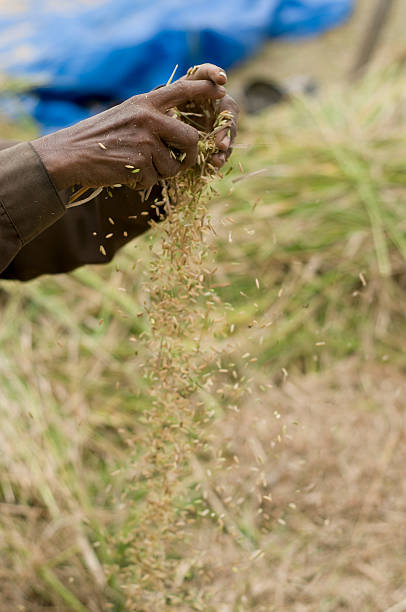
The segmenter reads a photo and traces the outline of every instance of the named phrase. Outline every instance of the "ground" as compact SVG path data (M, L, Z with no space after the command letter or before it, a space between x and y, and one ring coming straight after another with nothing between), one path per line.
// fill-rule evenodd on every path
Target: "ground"
M170 609L216 612L401 612L406 609L405 534L406 491L403 472L406 461L405 365L406 239L404 144L406 140L405 72L401 66L378 72L402 55L405 4L398 0L369 79L349 89L345 83L373 2L362 0L353 21L319 39L300 43L272 43L230 79L235 90L247 75L265 74L281 80L296 74L311 74L322 84L320 98L281 107L254 119L243 118L232 174L219 183L220 194L212 204L219 293L233 308L230 321L234 327L232 356L238 371L247 371L248 388L237 411L215 402L216 418L208 430L210 450L191 459L185 482L197 509L174 583L186 602ZM147 400L141 372L146 348L138 338L142 328L143 280L142 261L148 251L148 240L127 248L113 264L103 269L91 267L54 279L42 279L22 286L3 282L0 371L0 587L2 612L129 610L118 593L117 582L128 588L123 575L123 552L132 527L122 495L132 485L131 458L135 416ZM262 175L239 180L257 169L265 169Z

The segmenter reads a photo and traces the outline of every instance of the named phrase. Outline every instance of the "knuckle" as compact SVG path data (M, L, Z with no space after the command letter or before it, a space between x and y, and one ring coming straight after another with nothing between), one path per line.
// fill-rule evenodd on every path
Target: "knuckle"
M149 156L149 150L153 147L155 142L155 138L151 130L146 129L137 134L136 145L138 149L138 154L141 155L146 160Z
M184 96L186 96L189 89L189 87L186 80L178 80L178 81L172 85L177 88L177 90L178 94L183 97Z
M138 107L134 113L134 117L135 123L150 123L153 117L153 109L149 107L148 103L143 103Z
M165 178L168 178L176 176L180 171L181 170L180 165L175 165L175 164L172 166L170 166L166 168L163 175L161 175Z
M133 96L132 96L126 100L121 104L125 105L133 105L139 103L140 99L140 95L138 94Z
M155 139L152 133L146 133L144 136L143 141L143 145L146 152L145 154L147 158L149 156L149 152L154 148L155 143Z

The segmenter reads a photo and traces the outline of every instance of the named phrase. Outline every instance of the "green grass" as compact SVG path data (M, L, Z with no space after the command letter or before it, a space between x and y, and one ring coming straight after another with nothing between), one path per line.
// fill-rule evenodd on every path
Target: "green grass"
M406 107L403 78L395 68L368 80L352 92L335 91L321 100L301 100L253 119L245 119L233 160L234 171L217 184L221 195L212 205L217 265L215 283L223 301L230 304L229 325L234 324L234 361L241 372L246 351L259 360L249 366L256 386L268 381L278 386L283 379L282 368L290 375L321 373L353 355L361 362L404 364L406 276L405 138L406 132ZM133 467L138 453L136 425L149 406L148 388L141 372L147 348L137 340L145 325L139 314L143 303L143 264L133 269L134 260L148 251L147 237L127 247L111 266L86 268L67 276L40 279L25 285L5 282L1 286L0 369L0 589L4 610L72 610L131 609L125 602L127 547L144 493L143 482L134 482ZM177 609L204 609L204 586L199 586L198 571L191 565L181 586ZM244 517L231 512L226 521L237 526L248 549L259 536L249 510ZM224 409L221 397L208 399L216 409L218 431L223 429ZM192 469L185 493L196 500L197 478ZM264 173L235 182L240 176L238 161L246 174L267 167ZM222 350L226 341L218 338L218 349Z

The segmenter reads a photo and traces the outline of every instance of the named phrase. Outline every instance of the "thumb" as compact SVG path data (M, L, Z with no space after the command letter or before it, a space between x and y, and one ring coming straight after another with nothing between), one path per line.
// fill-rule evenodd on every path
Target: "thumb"
M209 80L185 80L181 79L168 86L163 87L150 93L149 96L150 101L158 108L164 112L176 106L181 106L188 102L204 99L216 100L225 97L226 91L224 87L216 84Z

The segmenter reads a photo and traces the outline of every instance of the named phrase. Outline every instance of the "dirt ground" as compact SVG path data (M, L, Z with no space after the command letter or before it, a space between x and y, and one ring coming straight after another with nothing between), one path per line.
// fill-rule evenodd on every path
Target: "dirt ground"
M200 531L200 545L220 562L214 573L216 578L209 587L214 598L223 600L218 612L254 610L258 612L402 612L406 611L405 559L406 543L404 525L406 506L406 493L404 480L406 420L404 407L405 378L403 373L390 366L363 365L352 359L333 368L327 374L288 379L282 389L274 389L269 395L269 401L243 412L239 418L231 417L221 433L232 441L232 450L239 456L238 478L233 478L225 471L212 487L225 501L224 513L241 503L241 515L248 524L251 518L257 525L252 537L256 537L264 557L247 554L246 564L235 565L236 555L228 541L224 541L210 529ZM255 504L248 493L255 482L254 457L264 457L262 465L272 492L272 498ZM225 588L233 579L233 571L238 573L246 592L237 605L235 591ZM286 436L282 443L278 443L278 425L269 406L280 406ZM275 435L274 455L269 455L270 431ZM274 526L266 534L266 528L271 522Z
M230 516L229 532L233 533L233 516L245 527L245 539L253 545L241 554L241 543L225 536L207 520L195 534L195 544L202 550L202 570L205 562L209 568L202 579L196 578L196 587L209 593L214 604L207 612L406 612L406 483L404 477L406 455L405 370L397 364L372 362L355 355L340 362L320 374L289 374L283 384L268 390L262 401L226 418L217 436L218 449L229 440L229 454L239 459L235 472L223 471L206 480L197 473L209 502L219 515ZM359 0L354 17L346 24L316 39L297 42L271 42L258 55L230 75L231 88L237 91L248 77L259 76L283 81L301 74L312 77L323 87L345 80L356 57L376 0ZM374 61L376 66L404 53L406 46L404 35L406 0L397 0ZM258 465L265 474L271 494L257 499L254 493L258 476ZM72 335L72 366L68 366L68 379L75 385L76 341ZM14 601L16 584L5 575L3 594ZM0 0L0 6L22 7L25 0ZM80 397L82 383L78 383L75 395L66 402L65 411ZM31 542L33 551L38 540L36 529L25 540ZM91 412L93 419L105 419L107 412ZM0 601L0 611L15 612L8 604ZM66 280L68 289L75 286L73 277ZM103 372L103 351L97 366ZM44 383L41 394L52 393ZM74 608L48 607L63 612ZM28 320L24 340L31 333ZM47 293L46 304L56 305ZM76 317L81 321L82 309ZM71 426L66 419L67 432ZM98 293L92 290L94 300Z

